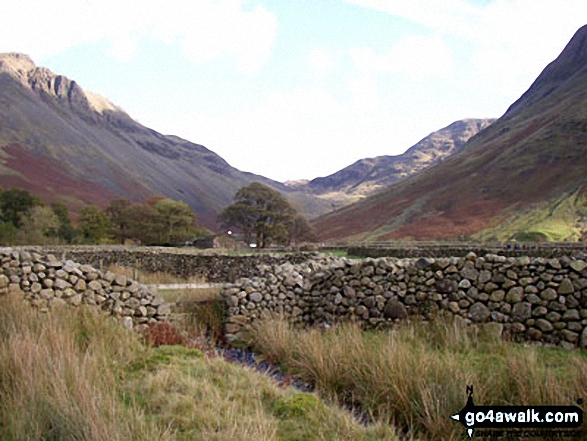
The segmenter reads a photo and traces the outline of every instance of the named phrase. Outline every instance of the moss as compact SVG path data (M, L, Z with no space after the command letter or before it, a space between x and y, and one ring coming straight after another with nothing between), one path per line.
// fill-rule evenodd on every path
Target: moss
M277 417L282 419L291 418L308 418L323 410L324 404L315 395L308 393L292 393L281 398L274 404L274 412Z
M136 360L129 364L126 370L129 373L135 373L146 370L147 371L152 371L163 365L168 365L175 361L177 361L203 358L204 354L199 349L190 349L179 345L167 346L164 345L153 349L152 353L146 357Z
M163 345L155 349L155 353L161 355L161 356L176 357L187 359L194 358L203 358L204 354L200 350L187 348L183 346L177 345Z

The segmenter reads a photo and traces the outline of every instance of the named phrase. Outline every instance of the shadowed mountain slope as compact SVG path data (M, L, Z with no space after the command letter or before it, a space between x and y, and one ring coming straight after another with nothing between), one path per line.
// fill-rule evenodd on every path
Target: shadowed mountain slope
M141 125L107 99L83 90L76 82L34 64L27 55L12 54L0 54L0 184L5 188L16 186L24 188L51 201L57 199L63 200L75 213L83 204L96 203L102 206L114 198L125 197L135 201L143 201L150 196L161 195L186 202L196 211L200 223L210 228L216 228L216 214L231 202L238 188L255 181L262 182L282 192L302 211L311 217L328 211L328 203L291 189L283 184L232 167L222 158L205 147L174 136L166 136Z
M423 240L475 236L490 239L505 239L503 225L513 225L520 217L531 218L532 212L541 211L545 213L540 219L547 219L561 201L571 200L574 212L569 214L566 227L572 232L570 239L576 239L580 234L584 211L587 157L587 25L576 33L558 58L548 65L527 91L507 111L501 118L472 138L461 151L440 163L369 198L319 218L315 222L322 240L386 240L404 238ZM508 235L531 232L538 225L529 221L525 227L526 231L509 230Z

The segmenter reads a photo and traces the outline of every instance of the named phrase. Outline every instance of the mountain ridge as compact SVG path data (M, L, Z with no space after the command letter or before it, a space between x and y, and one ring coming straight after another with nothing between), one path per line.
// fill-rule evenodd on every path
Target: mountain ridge
M376 241L402 239L430 240L482 236L487 239L507 240L511 237L498 234L498 226L517 217L575 194L581 201L586 190L587 179L583 172L587 166L585 151L587 145L587 26L583 26L576 33L558 57L546 67L523 95L510 106L501 118L469 140L463 149L443 162L357 203L320 217L315 221L321 240L372 240ZM570 239L582 235L574 226ZM578 211L571 217L579 219ZM530 229L538 227L529 224Z
M75 212L88 203L104 204L115 197L126 197L136 202L154 195L160 195L187 202L196 212L202 224L214 230L218 229L216 216L232 199L238 189L255 181L261 182L281 191L302 211L311 217L329 210L329 204L315 197L294 191L280 183L261 176L238 170L208 148L177 137L164 135L141 125L120 108L99 95L84 91L78 83L43 67L39 67L26 55L11 53L0 55L0 186L20 186L50 200L61 199Z
M315 178L306 184L297 184L297 188L304 189L315 194L339 193L342 200L345 195L356 200L372 194L401 180L420 172L425 169L440 162L460 150L465 144L469 138L475 135L492 123L495 119L476 119L471 118L457 121L445 127L431 133L399 155L385 155L361 159L350 165L326 177Z

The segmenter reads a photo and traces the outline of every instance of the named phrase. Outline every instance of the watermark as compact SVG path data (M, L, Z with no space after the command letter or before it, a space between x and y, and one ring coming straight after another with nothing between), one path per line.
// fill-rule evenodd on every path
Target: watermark
M552 438L557 437L580 436L580 431L568 430L579 428L583 422L583 410L577 406L488 406L478 406L473 403L473 386L467 386L468 399L466 404L460 412L449 417L459 422L465 427L469 438L472 438L476 429L492 429L483 431L478 434L488 437L519 436L536 438L541 437L547 437Z

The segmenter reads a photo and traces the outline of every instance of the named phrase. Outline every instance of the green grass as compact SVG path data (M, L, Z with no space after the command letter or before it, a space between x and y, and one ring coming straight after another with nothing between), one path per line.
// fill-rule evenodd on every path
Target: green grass
M17 295L0 297L0 439L9 441L32 440L56 441L65 440L165 440L268 440L397 440L394 430L388 425L380 424L364 427L342 408L324 403L316 396L278 387L269 377L215 357L207 357L201 351L180 346L162 346L155 348L144 345L137 335L123 328L107 316L66 308L53 310L50 314L41 314L29 306Z
M207 359L202 355L187 353L180 347L163 347L154 350L144 363L145 369L130 368L125 379L127 390L136 396L147 417L159 425L169 427L177 440L344 440L397 439L392 429L381 424L365 428L352 419L349 413L333 406L328 406L315 395L277 388L269 378L217 358Z
M474 385L476 403L486 405L508 405L545 404L574 405L578 397L587 397L587 351L565 351L520 345L501 341L487 330L478 331L449 322L435 322L431 324L416 324L393 331L365 332L352 325L342 325L328 331L312 330L295 330L282 320L260 323L251 334L250 343L270 360L315 385L319 394L329 401L357 405L380 420L386 421L407 431L416 439L437 440L463 440L462 427L447 417L460 410L466 401L465 385Z
M491 240L506 241L510 240L527 241L549 241L553 242L576 241L580 238L583 230L582 221L587 215L587 209L584 198L575 193L541 205L519 215L515 215L512 219L492 228L482 231L472 237L477 240Z
M342 257L346 257L350 259L362 259L365 257L348 254L348 249L340 249L336 250L325 250L320 252L328 256Z

